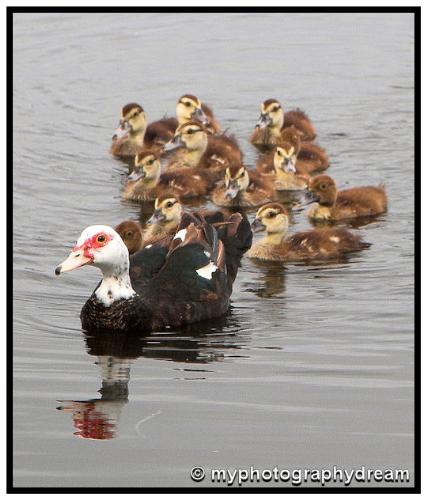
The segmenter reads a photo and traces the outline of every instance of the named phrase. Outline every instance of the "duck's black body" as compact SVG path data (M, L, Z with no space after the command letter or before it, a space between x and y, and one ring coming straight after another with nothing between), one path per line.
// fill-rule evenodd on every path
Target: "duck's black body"
M129 271L132 287L136 293L132 298L118 300L108 307L101 303L94 292L83 308L81 314L82 325L85 330L96 330L103 329L129 331L142 333L169 327L179 327L191 323L220 316L227 312L232 288L242 256L251 246L252 234L248 221L239 214L233 214L227 221L222 213L212 215L212 221L229 223L217 229L208 224L200 214L185 214L178 229L188 229L184 241L178 238L169 238L149 248L145 248L131 256ZM196 271L208 266L213 262L218 268L211 275L211 279L201 276Z

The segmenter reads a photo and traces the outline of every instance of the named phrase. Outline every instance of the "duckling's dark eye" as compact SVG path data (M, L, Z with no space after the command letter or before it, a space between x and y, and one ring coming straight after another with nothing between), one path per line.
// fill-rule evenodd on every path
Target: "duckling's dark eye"
M282 156L282 154L280 150L277 150L277 154L278 156Z
M139 112L137 111L133 113L132 118L136 117L137 115L138 117Z
M325 184L320 184L320 186L319 186L321 190L325 190L327 189L327 185Z
M100 234L97 238L97 240L96 238L97 243L104 243L106 239L105 235L104 234Z
M148 165L152 165L154 163L154 159L152 159L147 162Z
M171 202L167 202L165 206L167 207L165 208L171 208L174 204L174 203L170 201Z
M185 106L189 107L192 105L190 104L192 103L188 102L183 103L185 104Z
M125 234L125 238L129 238L133 236L133 232L131 231L127 231Z
M242 172L239 177L241 178L244 177L245 173L246 172Z
M195 131L196 130L190 129L186 132L189 134L193 134Z
M275 213L273 212L269 212L268 214L267 212L267 217L269 218L273 218L275 215Z
M281 107L277 106L272 109L273 112L277 112L280 108Z

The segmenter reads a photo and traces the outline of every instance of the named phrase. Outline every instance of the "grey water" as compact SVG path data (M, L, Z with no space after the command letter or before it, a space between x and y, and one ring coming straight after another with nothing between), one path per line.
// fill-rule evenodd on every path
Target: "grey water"
M414 263L414 143L414 35L412 14L360 13L215 13L109 13L14 14L13 131L13 355L14 486L211 486L210 470L216 468L301 469L340 468L409 469L410 483L351 483L355 486L412 486L414 465ZM99 280L99 270L87 267L56 279L54 272L86 225L115 224L130 217L144 222L149 214L138 205L120 199L128 167L109 155L110 140L123 105L134 100L144 107L149 121L174 113L176 100L184 93L193 93L212 106L220 123L239 140L247 164L253 168L258 155L247 139L257 119L260 101L274 97L287 109L304 108L317 128L317 141L331 156L330 174L341 188L385 182L389 198L389 211L371 223L353 229L373 246L343 262L320 265L259 264L244 258L235 285L230 313L224 318L180 331L158 331L146 338L88 337L80 329L79 311ZM291 232L311 228L303 211L295 216ZM190 479L191 468L204 467L207 477L198 484ZM269 482L266 486L292 486L291 482Z

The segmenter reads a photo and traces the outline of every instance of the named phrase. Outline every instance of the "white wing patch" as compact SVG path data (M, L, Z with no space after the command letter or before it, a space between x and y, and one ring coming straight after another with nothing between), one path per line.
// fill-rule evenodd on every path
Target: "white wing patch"
M211 280L212 279L212 275L218 268L213 262L209 262L207 265L201 268L196 270L197 274L202 277L206 279Z
M182 229L176 233L173 239L181 239L183 241L185 240L185 236L186 236L187 229Z
M145 249L148 249L152 247L154 245L150 244L146 246Z

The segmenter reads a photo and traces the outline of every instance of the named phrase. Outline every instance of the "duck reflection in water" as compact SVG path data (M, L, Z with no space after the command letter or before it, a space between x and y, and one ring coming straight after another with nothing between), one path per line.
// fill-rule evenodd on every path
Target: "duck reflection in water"
M238 333L239 327L235 318L231 314L227 316L206 322L202 325L193 324L178 332L165 332L141 338L110 332L86 332L84 336L88 353L98 359L95 363L99 366L102 383L100 390L101 397L84 401L72 400L60 400L58 410L72 413L73 424L76 430L73 435L84 439L107 440L117 437L117 428L123 407L128 403L130 374L131 364L141 357L172 361L179 363L193 363L204 364L222 360L226 349L239 349L245 342L245 335Z
M256 278L257 283L256 287L250 287L249 290L259 297L262 298L271 298L280 296L284 297L284 293L286 289L285 269L283 263L279 262L274 262L251 260L251 266L257 269L257 274L260 276Z

